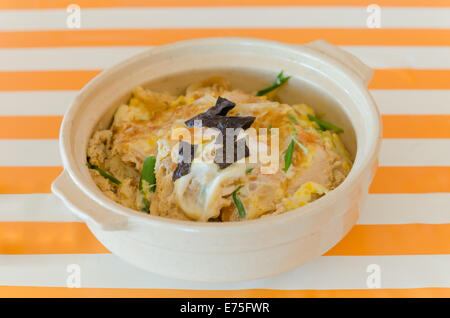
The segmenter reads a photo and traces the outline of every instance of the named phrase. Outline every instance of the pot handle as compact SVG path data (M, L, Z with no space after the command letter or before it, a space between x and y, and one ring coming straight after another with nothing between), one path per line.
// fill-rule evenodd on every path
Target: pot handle
M110 231L122 230L125 229L128 223L126 216L120 215L113 212L105 211L105 208L89 198L77 187L71 179L65 169L54 181L51 186L52 192L64 202L76 216L80 217L83 221L90 222L99 227L103 230Z
M373 74L373 70L356 57L346 51L323 40L316 40L305 45L305 46L328 56L337 60L349 69L361 79L366 87L372 78Z

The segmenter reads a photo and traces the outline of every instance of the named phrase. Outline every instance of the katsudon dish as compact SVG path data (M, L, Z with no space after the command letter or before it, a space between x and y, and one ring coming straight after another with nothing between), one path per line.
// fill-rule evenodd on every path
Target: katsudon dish
M95 183L106 196L123 206L155 216L203 222L223 222L248 220L280 214L299 208L327 194L344 181L352 166L352 158L338 135L344 130L323 119L324 114L318 114L306 104L283 104L277 95L281 86L288 82L289 77L280 72L272 85L255 92L245 92L230 85L226 79L216 77L190 84L181 96L173 96L138 86L133 91L127 103L119 106L109 127L94 132L88 144L86 164Z

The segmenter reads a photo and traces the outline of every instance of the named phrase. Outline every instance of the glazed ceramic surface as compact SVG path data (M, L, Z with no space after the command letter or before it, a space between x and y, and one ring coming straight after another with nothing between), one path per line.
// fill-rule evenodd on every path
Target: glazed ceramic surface
M359 208L366 196L375 171L381 138L381 120L375 104L366 87L372 76L372 71L353 56L323 41L318 41L300 46L293 46L271 41L241 38L213 38L180 42L151 49L101 73L81 90L64 117L60 135L60 149L65 171L53 182L52 189L76 215L83 219L100 242L113 253L136 266L164 276L194 281L217 282L243 281L277 274L299 266L323 254L341 240L357 221ZM342 139L354 158L354 167L341 185L323 197L303 207L284 214L249 221L222 223L201 223L175 220L152 216L126 208L110 200L97 188L86 167L86 149L89 138L95 129L107 127L117 107L128 99L133 88L138 85L175 94L181 93L191 82L213 76L222 76L229 80L234 88L255 91L270 84L281 69L293 77L280 91L280 98L287 103L306 103L318 112L325 112L328 119L345 130Z

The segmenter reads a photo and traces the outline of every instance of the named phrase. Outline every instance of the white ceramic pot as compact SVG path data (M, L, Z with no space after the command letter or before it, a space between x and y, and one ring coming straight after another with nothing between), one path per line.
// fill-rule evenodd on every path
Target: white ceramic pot
M366 87L372 76L372 71L353 56L323 41L318 41L300 46L293 46L276 42L242 38L212 38L180 42L152 49L129 59L103 72L85 86L73 102L63 119L60 137L60 149L65 171L53 182L52 189L76 215L83 219L100 242L114 254L139 267L165 276L187 280L210 282L229 282L255 279L287 271L320 256L342 239L357 221L359 208L367 193L376 168L381 136L381 120L375 104ZM255 91L271 83L281 69L293 77L280 91L281 98L288 103L305 102L319 112L325 111L329 120L345 129L342 138L355 159L353 168L343 183L325 196L303 207L281 215L241 222L219 223L201 223L175 220L152 216L126 208L110 200L96 187L85 165L87 142L95 129L107 127L116 108L127 99L135 86L140 85L177 94L193 81L211 76L220 75L230 80L233 86L249 91Z

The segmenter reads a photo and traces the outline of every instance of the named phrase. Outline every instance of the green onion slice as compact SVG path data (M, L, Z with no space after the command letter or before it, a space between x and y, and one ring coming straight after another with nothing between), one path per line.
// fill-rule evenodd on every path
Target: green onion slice
M139 184L139 189L143 197L143 201L144 207L143 212L149 212L150 206L150 200L149 196L150 192L155 192L156 186L156 179L154 170L156 162L156 158L153 156L149 156L144 161L140 179Z
M263 96L279 87L289 80L291 76L283 77L283 72L285 71L281 71L277 76L273 84L266 88L261 90L256 93L256 96Z
M285 166L284 171L287 172L290 166L291 166L293 154L294 148L294 144L295 146L294 140L291 140L291 141L284 156L285 164Z
M324 112L320 112L322 113L317 113L315 117L316 117L320 119L326 116L326 113Z
M155 192L156 179L154 170L156 162L156 158L154 156L150 156L145 159L145 160L143 164L143 167L139 184L139 190L143 191L143 182L146 182L151 188L149 189L153 192Z
M298 122L295 116L290 113L287 114L287 115L290 120L294 123L298 123Z
M250 174L254 169L255 168L250 168L246 170L246 174Z
M330 123L308 114L308 117L310 121L316 122L319 126L321 130L329 130L334 131L338 133L341 133L345 131L341 128L334 125Z
M95 165L90 165L89 160L86 162L86 166L90 169L96 170L101 176L105 178L118 185L121 184L121 181L116 178L97 166Z
M148 199L144 196L142 200L143 204L144 204L144 208L141 209L142 212L150 213L150 206L151 204L149 199Z
M232 197L238 211L240 218L245 218L246 214L245 208L242 202L238 196L238 192L243 186L244 185L240 185L232 194Z
M302 149L304 153L308 154L308 150L303 144L299 142L295 136L291 135L292 136L292 140Z
M290 122L289 123L293 129L294 133L296 134L300 133L299 132L294 125Z
M307 154L308 153L308 149L301 143L296 139L294 135L291 135L291 141L288 147L284 157L285 162L285 166L284 171L287 172L292 163L292 159L294 150L295 143L296 144L301 148L303 152Z

